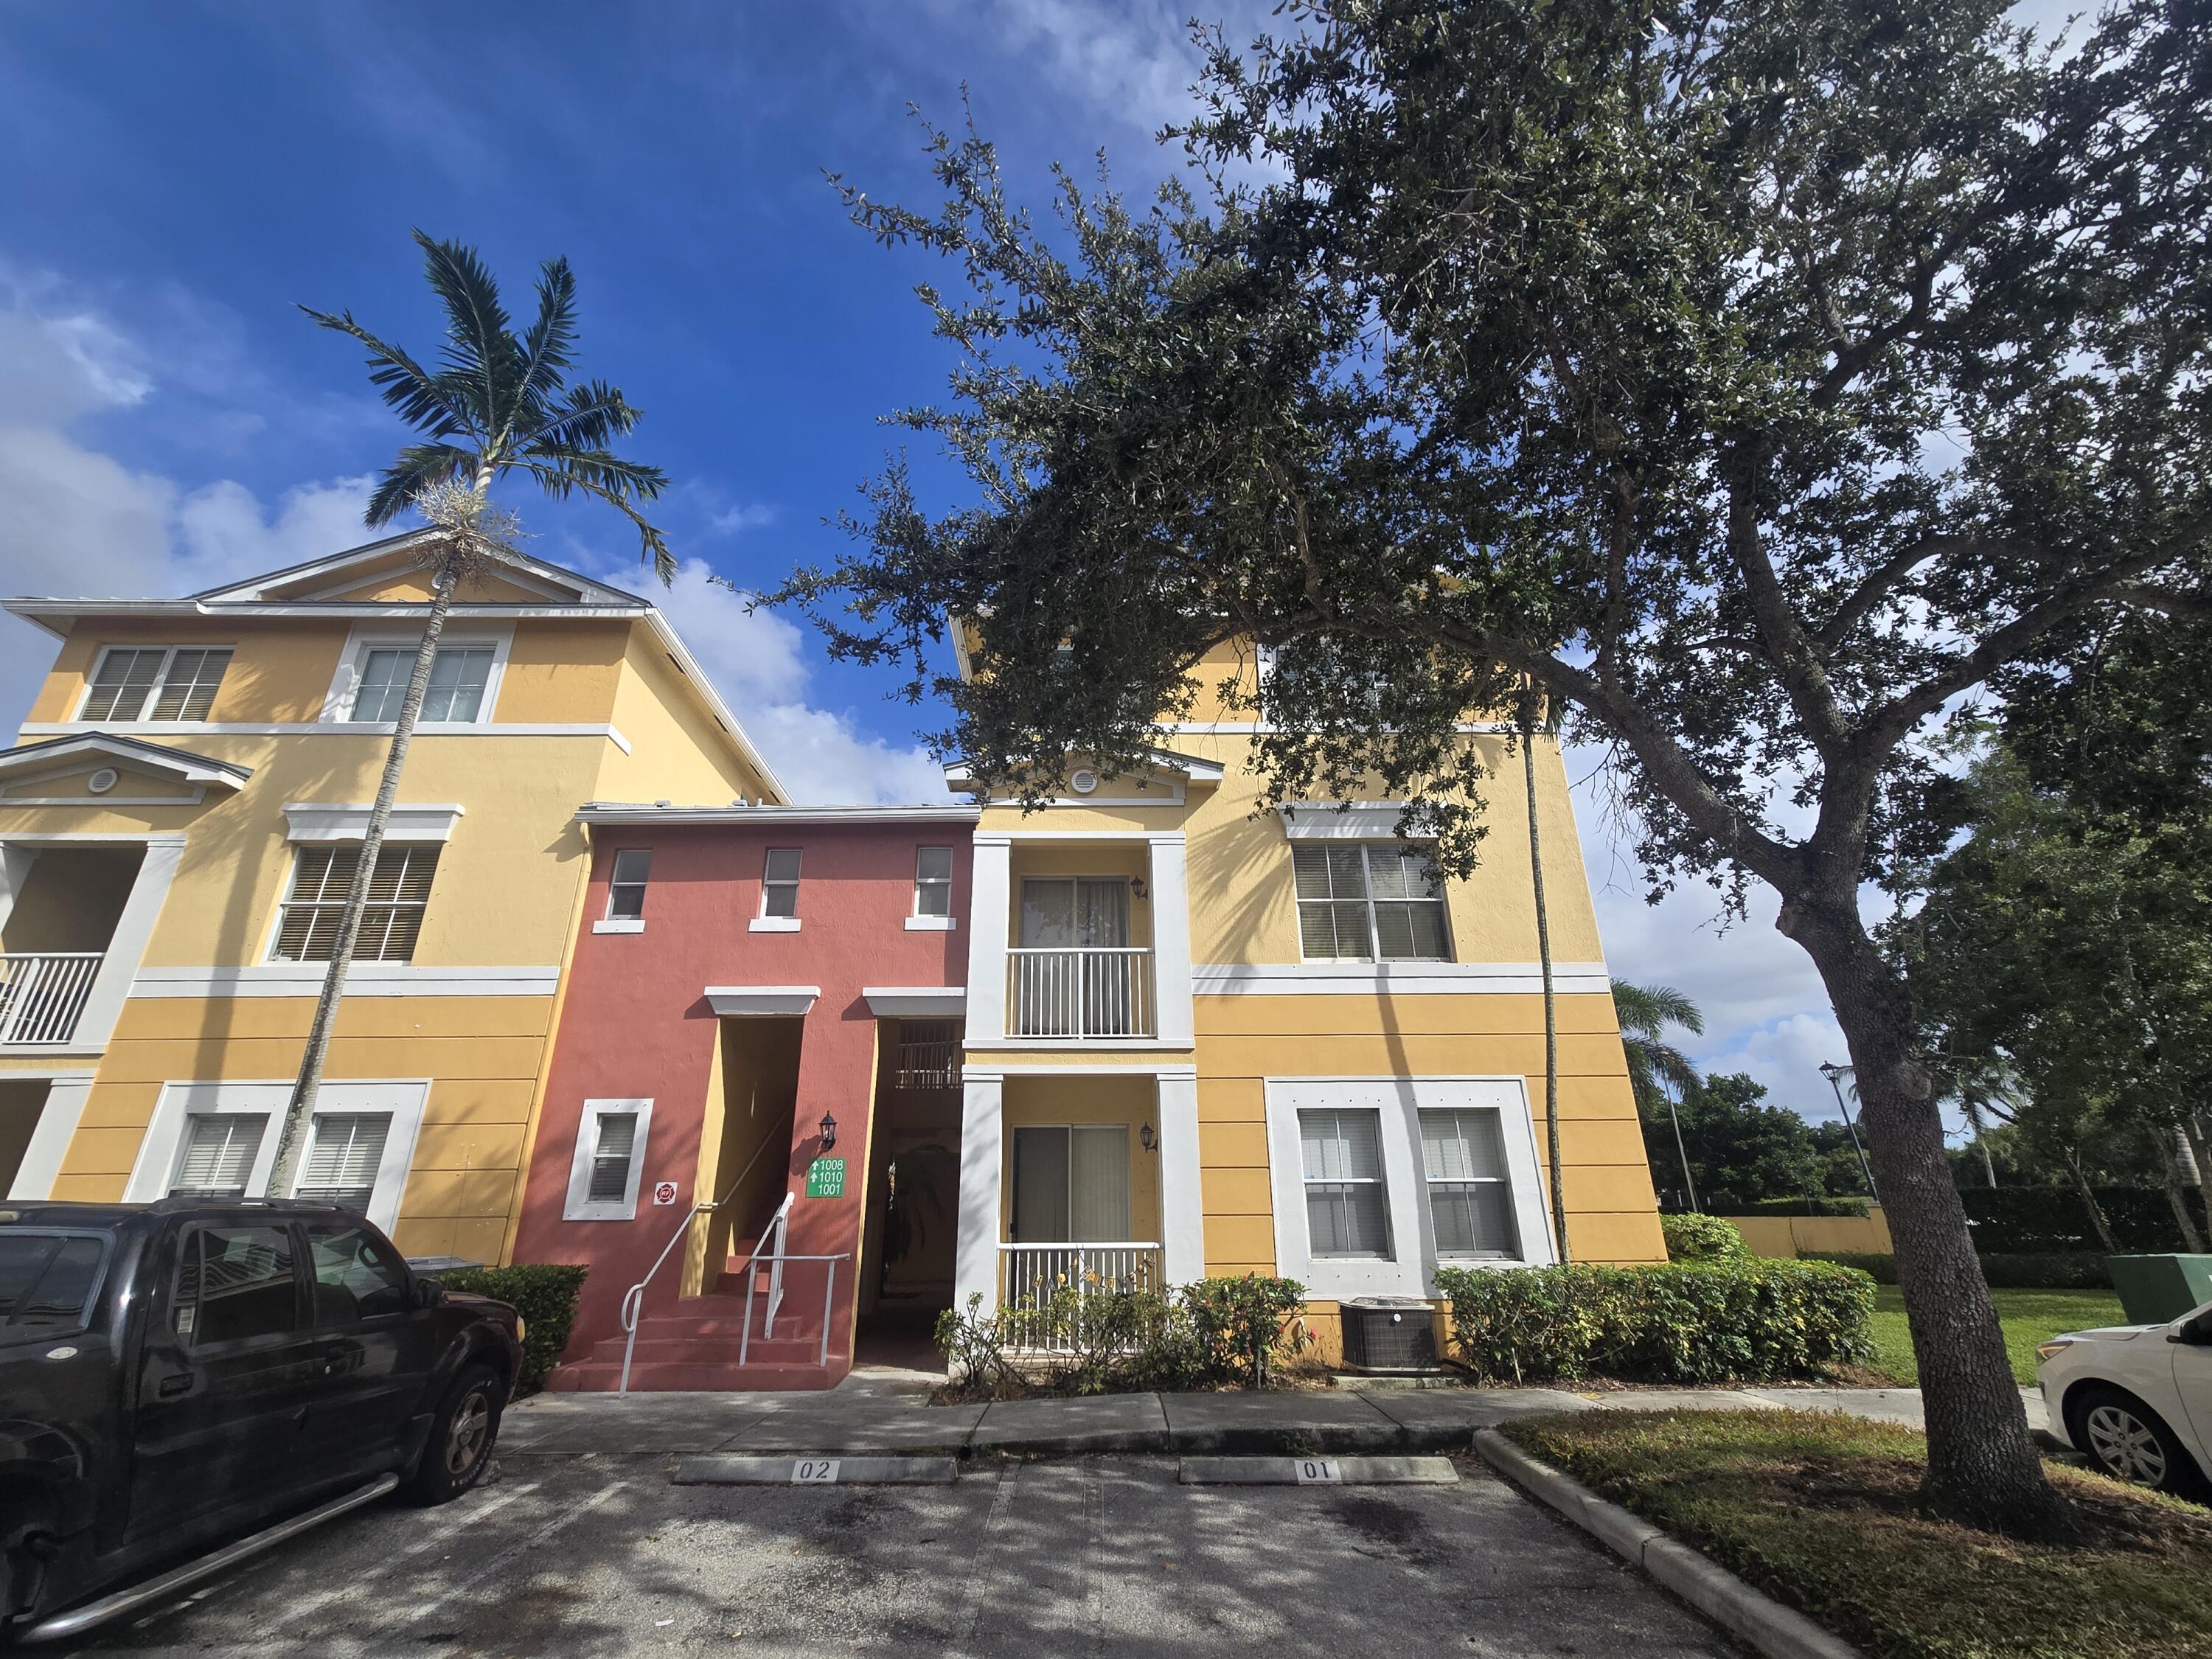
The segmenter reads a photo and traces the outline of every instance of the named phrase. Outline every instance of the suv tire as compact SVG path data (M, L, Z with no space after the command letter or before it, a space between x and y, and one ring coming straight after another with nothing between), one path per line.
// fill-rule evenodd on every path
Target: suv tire
M2206 1492L2206 1481L2189 1453L2161 1418L2135 1395L2114 1385L2096 1382L2076 1389L2066 1401L2068 1437L2097 1469L2112 1478L2182 1497L2198 1497Z
M409 1501L425 1506L441 1504L460 1496L477 1486L489 1466L507 1389L498 1371L481 1364L464 1365L435 1414L416 1469L402 1490Z

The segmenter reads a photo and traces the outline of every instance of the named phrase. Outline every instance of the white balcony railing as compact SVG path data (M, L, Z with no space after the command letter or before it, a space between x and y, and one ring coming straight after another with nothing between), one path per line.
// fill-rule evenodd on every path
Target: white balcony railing
M1085 1303L1103 1293L1116 1290L1162 1289L1160 1243L1139 1242L1096 1243L1000 1243L1001 1304L1012 1316L1016 1348L1028 1352L1069 1352L1075 1346Z
M1012 1036L1085 1038L1151 1036L1153 1033L1152 952L1145 947L1019 947L1008 950L1008 1034Z
M64 1045L72 1040L104 956L104 952L0 953L0 1045Z

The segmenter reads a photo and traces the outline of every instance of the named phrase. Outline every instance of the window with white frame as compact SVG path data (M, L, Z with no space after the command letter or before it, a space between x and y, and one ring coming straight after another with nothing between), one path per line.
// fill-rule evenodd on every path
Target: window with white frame
M297 1169L294 1196L334 1203L350 1209L365 1210L371 1201L393 1118L391 1113L317 1113L313 1121L309 1146Z
M271 953L275 960L329 961L335 947L340 919L360 854L359 845L318 843L299 846ZM434 878L441 848L435 844L386 845L380 850L372 877L356 951L356 960L411 962Z
M952 849L948 847L918 847L914 915L925 917L951 917L951 910Z
M1419 1113L1421 1158L1437 1251L1440 1257L1516 1257L1519 1254L1518 1236L1499 1114L1492 1108L1423 1108Z
M650 1098L585 1101L579 1127L564 1218L573 1220L631 1219L634 1215L646 1149L652 1103Z
M474 723L478 721L495 653L491 645L441 645L436 652L419 718L423 723ZM363 649L359 678L349 719L363 722L391 722L398 720L413 671L416 647L373 646Z
M1305 960L1444 961L1450 957L1441 880L1432 857L1426 849L1398 843L1309 842L1293 848L1294 875L1302 954Z
M615 921L641 921L644 900L649 876L652 854L650 849L628 848L616 852L612 863L606 919Z
M167 1188L167 1195L231 1200L244 1197L270 1120L266 1115L237 1112L211 1112L188 1114L180 1139L177 1164Z
M230 647L108 647L97 665L77 719L86 721L201 721L206 720L234 653Z
M801 865L801 849L775 848L766 852L763 878L763 917L774 918L795 918L798 915L797 904Z
M1316 1259L1341 1258L1392 1259L1380 1139L1379 1112L1370 1109L1307 1109L1297 1113L1310 1255Z

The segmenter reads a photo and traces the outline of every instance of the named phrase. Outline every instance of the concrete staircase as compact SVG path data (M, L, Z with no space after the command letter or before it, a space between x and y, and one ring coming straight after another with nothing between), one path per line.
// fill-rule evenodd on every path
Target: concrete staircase
M629 1382L630 1391L816 1390L831 1389L849 1370L848 1358L832 1350L828 1364L821 1364L820 1298L787 1295L771 1331L764 1336L761 1322L766 1309L769 1275L765 1264L757 1270L752 1312L753 1328L745 1364L738 1363L745 1319L745 1260L754 1243L743 1240L713 1291L701 1297L682 1298L674 1313L644 1316L639 1322ZM620 1385L626 1338L619 1334L597 1343L584 1358L559 1364L546 1380L550 1392L614 1392Z

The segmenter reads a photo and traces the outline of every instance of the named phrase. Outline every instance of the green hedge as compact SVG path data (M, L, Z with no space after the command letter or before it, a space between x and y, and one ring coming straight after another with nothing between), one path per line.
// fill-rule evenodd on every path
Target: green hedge
M1960 1195L1972 1227L1976 1248L1982 1254L2066 1254L2101 1252L2101 1241L2075 1189L2067 1186L1963 1188ZM2162 1188L2099 1188L2094 1190L2100 1208L2123 1251L2160 1253L2184 1249L2172 1210Z
M458 1269L436 1275L447 1289L483 1296L514 1306L525 1321L522 1366L516 1389L518 1395L537 1393L569 1342L586 1267L551 1264L515 1264L509 1267Z
M1813 1217L1860 1217L1868 1213L1869 1201L1866 1198L1787 1197L1736 1202L1713 1199L1710 1204L1713 1211L1751 1216L1807 1218Z
M2112 1281L2105 1256L2091 1252L2009 1252L1982 1255L1979 1259L1985 1280L1993 1288L2111 1290ZM1894 1255L1891 1254L1808 1253L1801 1259L1822 1261L1867 1272L1880 1284L1894 1285L1899 1282Z
M1726 1219L1698 1212L1662 1215L1661 1223L1669 1260L1675 1262L1700 1261L1741 1260L1751 1255L1737 1226Z
M1596 1376L1656 1383L1766 1382L1815 1377L1837 1367L1869 1360L1875 1285L1866 1274L1832 1264L1752 1260L1632 1267L1583 1265L1522 1269L1439 1269L1436 1282L1451 1303L1451 1325L1459 1358L1486 1380L1519 1382Z

